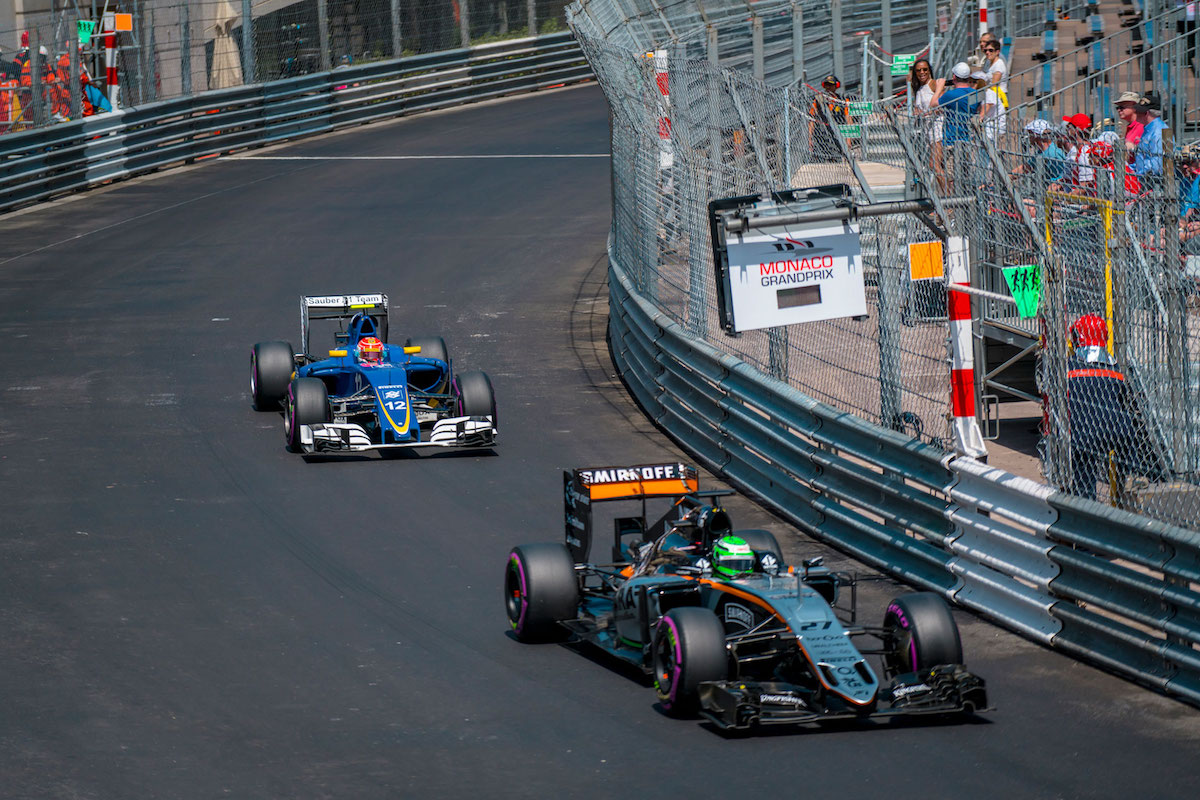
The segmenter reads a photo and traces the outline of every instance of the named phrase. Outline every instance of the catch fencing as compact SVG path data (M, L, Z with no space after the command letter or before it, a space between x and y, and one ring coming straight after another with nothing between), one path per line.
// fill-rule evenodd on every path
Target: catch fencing
M1195 363L1200 362L1200 345L1193 333L1187 254L1178 228L1180 190L1169 132L1161 174L1127 197L1122 170L1091 164L1091 187L1069 183L1027 148L1020 120L1004 116L962 126L960 144L945 141L958 120L910 114L901 102L828 97L797 79L730 67L682 33L657 41L632 17L603 37L594 0L586 23L578 5L568 15L612 108L613 223L609 247L613 352L619 369L646 412L707 464L811 532L905 579L936 591L1051 646L1091 659L1165 691L1200 703L1200 524ZM907 195L927 198L935 213L860 217L868 315L728 336L719 325L707 204L709 200L827 184L848 184L856 206ZM922 280L910 268L909 247L944 239L968 241L971 319L1005 324L1037 344L1037 395L1046 412L1041 453L1048 486L956 457L951 412L951 349L946 316L948 279ZM1022 316L1010 279L1036 283L1022 296L1039 300L1036 316ZM1125 163L1119 143L1112 163Z
M67 192L205 157L412 113L589 80L593 76L572 36L566 32L527 39L518 39L390 61L383 61L295 78L209 91L0 137L0 212Z
M73 3L54 13L25 15L20 29L0 32L4 60L11 64L13 56L21 51L21 34L28 36L33 58L49 63L51 71L31 70L30 81L48 83L44 89L8 87L4 92L6 111L0 111L0 133L52 125L81 118L84 109L71 87L81 87L84 76L107 96L115 82L118 108L138 108L154 102L192 96L197 93L303 76L402 58L460 50L500 42L566 32L563 0L231 0L127 0L104 3ZM114 33L114 70L108 72L102 11L130 14L132 30ZM82 49L77 48L79 20L95 22L95 31ZM56 74L54 68L62 58L64 64ZM19 67L13 78L20 83Z

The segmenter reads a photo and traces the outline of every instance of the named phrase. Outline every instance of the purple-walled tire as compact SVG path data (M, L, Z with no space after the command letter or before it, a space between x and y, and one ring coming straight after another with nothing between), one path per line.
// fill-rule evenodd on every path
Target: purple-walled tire
M565 630L556 623L577 618L580 599L580 587L570 552L564 545L556 543L534 543L515 547L510 553L505 572L505 595L506 613L515 636L522 642L550 641L561 637Z
M943 597L935 593L923 592L904 595L892 600L886 608L883 624L885 631L885 666L891 675L922 671L942 664L963 664L963 656L960 635L949 606Z
M694 712L698 706L700 683L723 680L728 677L729 668L724 627L711 610L699 607L681 607L669 610L660 620L655 630L651 655L655 688L658 700L664 710L673 715L684 715Z
M251 362L251 392L253 407L260 411L277 410L284 399L295 367L293 349L289 342L260 342L252 347Z
M288 386L284 411L285 425L285 436L288 448L294 452L301 452L301 426L327 422L330 418L330 409L326 385L318 378L303 377L294 379Z

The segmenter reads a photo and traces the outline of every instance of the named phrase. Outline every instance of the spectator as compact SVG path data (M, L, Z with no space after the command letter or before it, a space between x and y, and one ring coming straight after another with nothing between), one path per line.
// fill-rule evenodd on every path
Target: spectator
M989 77L987 73L980 71L972 73L970 77L977 91L983 92L978 106L978 112L985 135L995 143L1006 130L1006 117L1007 105L1002 90L989 84Z
M1061 182L1067 174L1070 165L1065 152L1055 143L1051 126L1046 120L1036 119L1025 125L1025 131L1034 152L1014 171L1023 174L1036 174L1038 161L1042 161L1042 168L1045 180L1049 184Z
M1092 192L1095 184L1095 173L1091 166L1089 134L1092 128L1092 118L1082 112L1062 119L1066 125L1065 136L1068 146L1067 159L1072 165L1063 183L1066 190L1076 192Z
M1200 235L1200 143L1192 142L1182 150L1179 160L1180 183L1179 194L1181 207L1180 224L1180 241L1188 241Z
M829 75L822 82L822 92L814 101L810 109L811 120L809 127L811 151L815 161L841 161L842 152L836 137L840 135L836 127L831 127L827 119L833 120L833 126L851 123L848 102L838 94L841 84L839 79L834 75ZM821 109L821 104L825 104L828 111L828 119Z
M988 83L997 86L1006 94L1008 90L1008 71L1006 63L1000 54L1001 45L994 35L988 33L981 37L980 47L987 61L984 71L988 76Z
M1112 182L1116 180L1114 157L1116 144L1120 140L1118 135L1112 131L1104 131L1093 139L1090 145L1092 163L1098 168L1106 172L1109 177L1108 181L1097 185L1097 190L1101 196L1111 197ZM1126 170L1124 184L1126 198L1134 198L1141 193L1140 183L1137 176Z
M970 97L975 92L970 77L971 71L965 62L959 62L952 69L952 88L945 90L931 101L931 106L939 108L943 111L945 120L944 127L943 144L950 145L969 139Z
M1163 147L1162 132L1166 126L1161 117L1161 102L1155 93L1146 93L1135 108L1136 119L1143 124L1144 128L1140 141L1131 155L1133 162L1133 172L1140 177L1149 175L1162 176Z
M1118 117L1126 126L1124 137L1127 151L1131 153L1135 150L1143 132L1143 124L1137 121L1136 114L1136 106L1140 103L1141 95L1135 92L1126 91L1119 96L1115 104L1117 109Z
M1110 470L1120 477L1129 472L1144 474L1154 479L1161 477L1160 471L1151 465L1153 452L1134 396L1108 350L1108 326L1104 318L1092 313L1077 318L1068 331L1072 352L1068 358L1067 387L1071 474L1070 490L1074 495L1096 500L1096 484L1102 478L1109 478ZM1110 494L1121 490L1110 484Z

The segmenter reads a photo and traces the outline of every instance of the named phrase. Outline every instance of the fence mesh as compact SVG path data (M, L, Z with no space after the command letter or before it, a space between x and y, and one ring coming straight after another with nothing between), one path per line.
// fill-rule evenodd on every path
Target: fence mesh
M106 98L109 94L105 39L100 18L103 10L130 15L132 30L114 34L118 106L132 107L200 92L309 74L365 62L432 53L528 36L531 28L541 34L565 30L565 0L285 0L123 0L104 4L74 3L54 13L23 15L21 28L0 33L0 132L40 127L87 114L93 109L84 101L71 108L72 95L87 99L86 83ZM78 65L73 73L69 64L81 21L95 23L93 37L78 52ZM33 44L33 58L50 66L22 77L23 63L31 54L27 42ZM34 82L44 84L41 103L34 103Z
M1174 145L1169 127L1157 158L1144 146L1131 158L1111 120L1076 136L1065 125L1039 120L1036 139L1024 132L1037 107L988 118L912 113L904 97L866 102L850 96L834 100L802 80L803 69L774 75L755 62L770 63L766 39L694 31L647 53L643 44L656 36L649 16L644 27L603 2L592 2L572 9L571 22L613 110L613 257L631 274L641 293L698 337L836 407L951 450L946 285L910 273L909 245L932 241L935 235L914 214L873 217L860 220L870 316L727 336L718 325L707 206L710 199L833 183L850 184L856 201L869 201L900 186L936 202L932 222L969 241L976 348L983 348L983 325L1001 328L1036 354L1036 380L1027 391L1044 411L1039 450L1045 479L1058 488L1192 528L1200 524L1200 339L1195 332L1200 300L1200 159ZM1194 111L1195 64L1179 42L1147 48L1147 58L1166 59L1176 87L1163 105ZM946 26L961 42L934 41L947 67L968 39L957 16ZM1122 75L1115 66L1092 84L1113 87ZM969 99L972 106L989 98L982 92Z

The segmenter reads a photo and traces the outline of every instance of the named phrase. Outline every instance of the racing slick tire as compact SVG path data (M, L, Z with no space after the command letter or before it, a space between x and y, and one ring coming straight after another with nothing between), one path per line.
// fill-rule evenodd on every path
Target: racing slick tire
M284 399L295 368L294 351L290 343L279 341L257 343L253 346L251 360L251 390L253 406L256 410L263 411L276 410Z
M417 346L421 347L421 351L418 355L429 358L433 358L449 363L448 347L442 337L411 337L405 340L405 347Z
M506 610L512 629L518 640L526 643L552 640L561 637L565 630L556 625L559 621L577 618L581 595L574 562L566 546L558 543L535 543L514 547L510 553L505 574L505 596Z
M494 391L489 378L485 372L476 370L459 374L455 379L456 390L459 400L459 411L462 416L490 416L493 421L493 427L498 428Z
M285 408L285 432L288 448L294 452L301 452L300 429L302 425L326 422L330 420L330 410L327 389L323 381L318 378L302 377L291 381L287 394Z
M654 633L651 657L656 695L663 709L674 716L693 713L699 706L698 688L702 682L726 680L729 670L724 627L713 612L706 608L687 606L670 609L659 621Z
M734 530L731 535L742 538L754 552L762 569L766 572L771 564L769 557L774 559L775 566L781 569L785 566L782 555L782 551L774 534L769 531L758 529Z
M963 664L963 656L960 635L948 604L942 596L928 592L903 595L892 600L886 608L883 626L886 632L884 661L891 674L915 672L946 664Z

